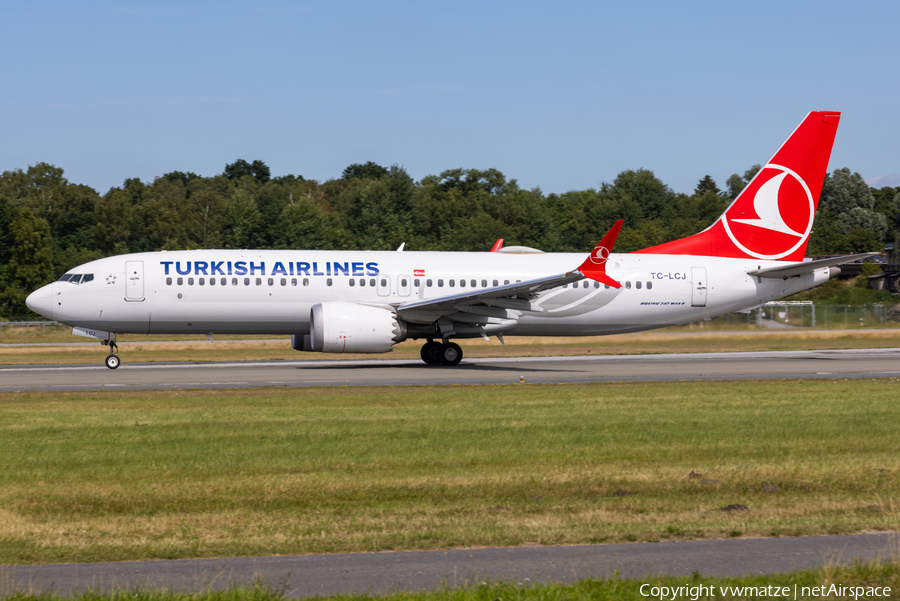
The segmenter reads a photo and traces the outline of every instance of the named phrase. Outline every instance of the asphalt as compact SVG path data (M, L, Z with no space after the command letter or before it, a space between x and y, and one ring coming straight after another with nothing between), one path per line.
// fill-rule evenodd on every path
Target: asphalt
M64 594L86 589L126 588L136 586L165 587L188 592L263 581L295 598L342 593L381 593L395 591L418 591L504 582L525 586L549 582L571 582L587 578L618 577L638 579L654 575L690 575L697 571L703 576L773 575L771 584L779 584L778 574L810 568L898 557L898 533L872 533L855 535L757 539L703 540L675 542L564 546L464 549L455 550L148 561L24 566L0 566L0 595L19 590L36 592L55 591Z
M699 380L822 379L900 377L900 348L870 349L635 355L466 359L456 367L428 366L418 360L373 359L369 360L252 361L209 363L129 363L125 354L120 369L110 370L102 365L25 365L0 367L0 391L63 391L124 389L245 388L265 386L305 387L314 386L457 385L532 383L576 383Z
M76 590L143 585L195 590L263 580L292 597L355 592L413 591L500 581L529 584L541 582L571 582L582 578L612 576L639 578L656 574L688 575L696 571L704 575L776 574L803 568L898 556L898 534L871 533L858 535L763 539L745 539L574 546L375 553L18 566L0 566L0 595L16 590L72 592ZM98 365L33 365L0 367L0 391L46 390L61 391L127 389L223 388L270 386L450 385L633 381L861 378L900 377L900 349L876 349L481 359L469 359L455 367L430 367L413 360L230 362L226 363L126 363L114 371Z

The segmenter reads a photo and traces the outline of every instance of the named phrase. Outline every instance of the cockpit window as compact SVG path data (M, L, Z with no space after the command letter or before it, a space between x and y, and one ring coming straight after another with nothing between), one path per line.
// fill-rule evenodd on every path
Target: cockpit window
M93 274L65 274L57 281L67 281L73 284L86 283L92 281L94 277Z

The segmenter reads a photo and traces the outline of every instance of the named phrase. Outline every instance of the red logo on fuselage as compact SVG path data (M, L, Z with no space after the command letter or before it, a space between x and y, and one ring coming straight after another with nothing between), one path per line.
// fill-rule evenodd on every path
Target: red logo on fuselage
M806 183L792 170L778 165L768 164L763 168L722 217L724 228L731 241L747 254L760 259L778 259L788 256L805 244L811 231L815 210L814 200Z
M415 269L413 272L414 276L424 276L425 274L425 270L423 269Z

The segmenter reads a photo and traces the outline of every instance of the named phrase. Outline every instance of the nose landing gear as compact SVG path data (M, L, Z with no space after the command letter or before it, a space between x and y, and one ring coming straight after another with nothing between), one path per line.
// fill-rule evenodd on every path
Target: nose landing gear
M430 340L421 348L420 355L425 363L429 365L437 365L454 366L459 364L463 357L463 352L460 346L451 342L442 343Z
M111 369L116 369L120 364L120 360L118 356L118 347L115 341L103 341L102 344L110 346L110 355L106 356L105 362L106 366Z

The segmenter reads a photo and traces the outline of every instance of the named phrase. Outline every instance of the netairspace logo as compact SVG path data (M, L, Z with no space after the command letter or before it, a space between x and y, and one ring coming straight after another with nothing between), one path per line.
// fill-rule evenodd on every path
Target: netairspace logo
M847 586L839 584L824 585L812 587L794 585L793 587L772 585L735 587L736 586L688 585L676 587L643 585L640 588L640 594L645 597L668 601L686 600L697 601L702 598L714 598L718 595L724 598L755 598L766 597L791 599L795 600L813 598L842 598L853 599L890 597L892 588L888 587L862 586Z

